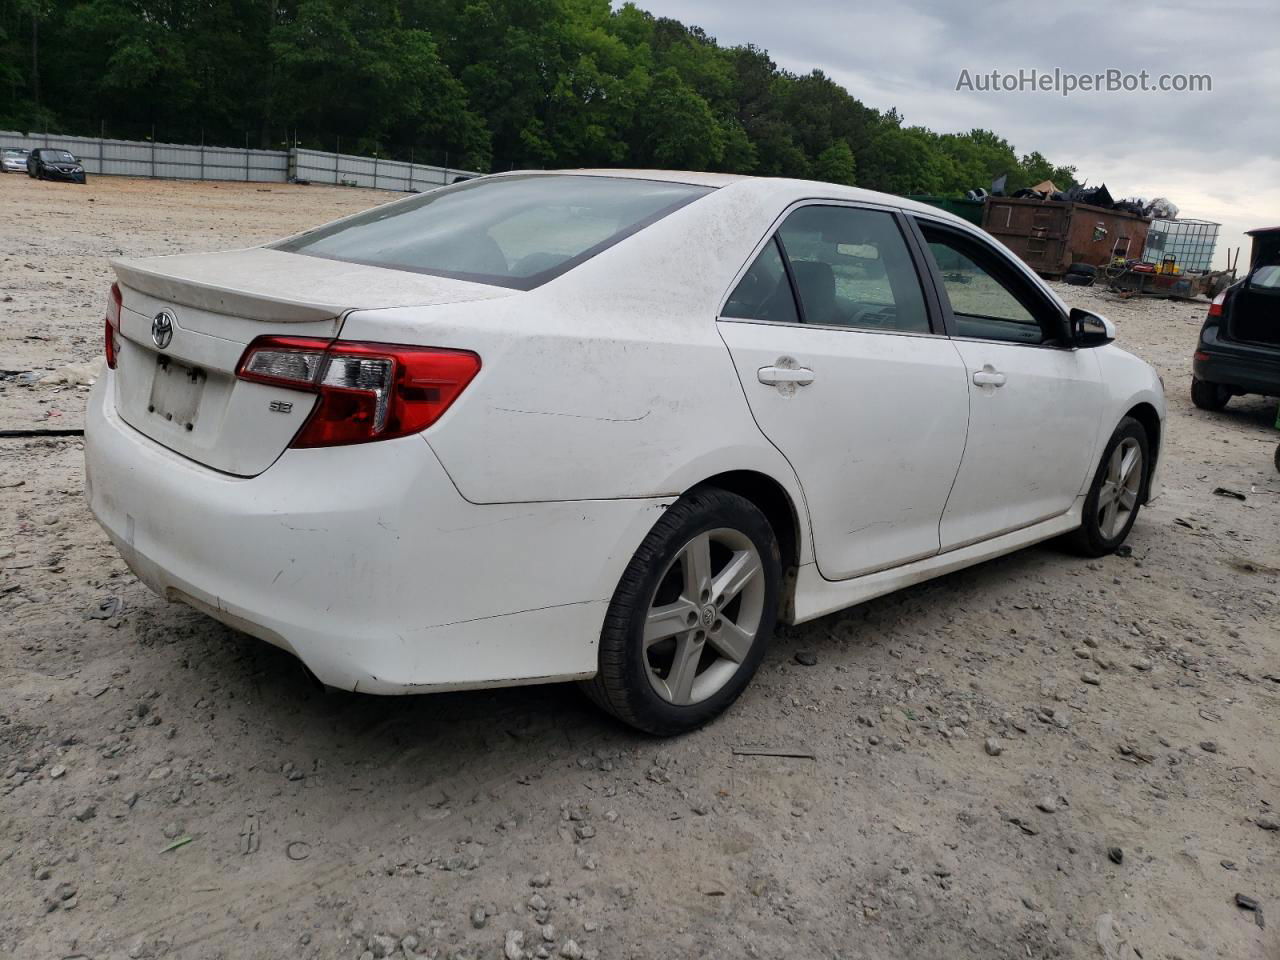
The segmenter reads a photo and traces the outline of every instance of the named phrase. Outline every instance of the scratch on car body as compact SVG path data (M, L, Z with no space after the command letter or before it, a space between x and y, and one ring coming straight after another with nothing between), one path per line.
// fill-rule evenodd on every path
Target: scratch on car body
M605 417L554 411L527 410L502 407L495 407L500 412L528 415L565 417L611 423L632 423L642 421L651 415L652 409L646 410L644 414L636 417Z

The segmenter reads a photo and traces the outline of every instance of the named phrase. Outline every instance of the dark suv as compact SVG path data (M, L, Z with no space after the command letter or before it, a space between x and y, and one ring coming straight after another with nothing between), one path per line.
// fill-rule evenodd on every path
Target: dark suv
M1249 231L1254 240L1250 271L1244 279L1230 287L1214 299L1202 329L1193 361L1192 401L1200 409L1221 410L1234 395L1253 394L1280 396L1280 227Z
M75 156L64 148L33 148L27 158L27 171L29 176L38 179L50 179L67 181L82 184L86 183L86 175L83 165Z

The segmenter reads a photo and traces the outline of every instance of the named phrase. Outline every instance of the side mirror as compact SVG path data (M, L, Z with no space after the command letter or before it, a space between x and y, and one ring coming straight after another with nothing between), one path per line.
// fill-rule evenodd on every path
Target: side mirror
M1078 308L1074 308L1070 311L1069 322L1073 346L1084 348L1101 346L1116 340L1116 329L1114 324L1102 315Z

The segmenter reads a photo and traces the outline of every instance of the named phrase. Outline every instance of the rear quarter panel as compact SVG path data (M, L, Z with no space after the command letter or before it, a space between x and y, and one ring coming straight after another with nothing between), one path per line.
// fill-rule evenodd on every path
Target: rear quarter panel
M473 503L630 498L676 495L719 471L751 469L763 472L783 485L802 514L804 505L791 466L762 435L751 416L729 353L716 330L716 311L729 284L785 202L747 193L735 197L731 186L704 197L537 290L496 301L426 308L359 311L347 317L342 338L418 343L473 350L482 357L482 369L468 389L426 436L462 495Z

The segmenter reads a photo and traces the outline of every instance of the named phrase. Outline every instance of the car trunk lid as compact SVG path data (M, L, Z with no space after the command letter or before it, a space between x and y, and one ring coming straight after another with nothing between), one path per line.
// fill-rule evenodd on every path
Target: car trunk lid
M122 296L115 376L115 401L120 417L144 435L186 457L234 476L253 476L265 470L283 452L311 412L316 398L305 392L237 379L236 367L247 345L260 335L334 338L349 310L442 305L512 295L515 291L463 281L343 262L261 248L230 252L114 261Z

